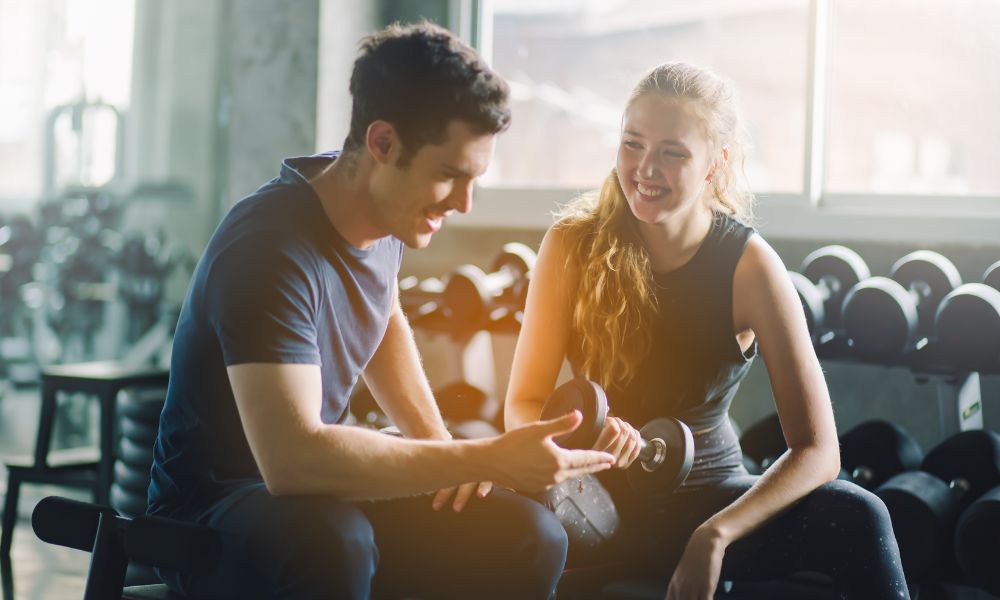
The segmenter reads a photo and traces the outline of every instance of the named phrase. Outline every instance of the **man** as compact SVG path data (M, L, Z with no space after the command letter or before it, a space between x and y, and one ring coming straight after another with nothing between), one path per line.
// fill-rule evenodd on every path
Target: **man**
M491 484L532 491L610 466L613 457L602 452L561 450L550 437L577 427L578 414L478 441L450 442L419 361L409 326L399 307L396 282L403 247L424 248L449 214L470 211L473 180L487 168L496 135L508 126L507 85L469 48L441 28L426 23L407 27L393 26L364 40L351 79L352 121L343 152L284 160L279 176L236 205L214 233L192 279L177 327L170 384L154 453L148 512L207 524L221 532L225 547L220 563L203 575L160 573L176 592L199 597L366 598L371 594L452 597L548 598L565 561L566 537L558 521L537 503ZM360 374L407 440L344 425L348 395Z

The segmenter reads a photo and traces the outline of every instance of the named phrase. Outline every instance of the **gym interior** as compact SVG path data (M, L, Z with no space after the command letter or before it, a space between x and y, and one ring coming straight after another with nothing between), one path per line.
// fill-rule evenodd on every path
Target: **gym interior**
M755 196L755 229L778 254L803 306L812 346L821 363L840 439L841 477L873 492L888 508L912 598L984 599L1000 597L1000 170L993 155L1000 137L1000 4L989 0L899 2L894 0L0 0L0 494L4 496L2 563L4 599L171 598L154 572L156 536L189 545L199 532L159 533L129 549L129 523L145 514L154 443L170 371L172 338L192 274L220 220L240 200L276 176L282 158L340 149L350 122L349 81L360 38L392 23L437 22L474 48L510 84L511 127L499 135L490 166L475 184L471 211L450 217L426 249L405 249L398 279L400 305L407 314L434 397L455 438L489 438L504 431L503 406L536 252L559 207L599 185L614 165L623 111L635 81L653 65L687 60L727 75L739 91L752 149L743 168ZM765 361L756 360L736 394L728 417L739 434L748 472L763 472L787 450ZM667 582L566 570L554 598L664 598ZM820 573L745 585L720 581L716 598L833 598L832 586ZM351 395L349 423L379 431L394 425L361 383ZM125 553L125 579L104 568ZM124 534L126 543L102 547L99 539ZM567 363L559 383L573 379Z

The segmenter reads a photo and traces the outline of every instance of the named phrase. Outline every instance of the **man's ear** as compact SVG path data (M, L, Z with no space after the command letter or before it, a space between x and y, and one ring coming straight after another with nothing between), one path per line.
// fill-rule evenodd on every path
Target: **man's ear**
M395 154L398 150L399 142L395 128L391 123L381 120L375 120L368 127L366 133L366 145L368 152L376 162L383 165L393 163L395 159Z

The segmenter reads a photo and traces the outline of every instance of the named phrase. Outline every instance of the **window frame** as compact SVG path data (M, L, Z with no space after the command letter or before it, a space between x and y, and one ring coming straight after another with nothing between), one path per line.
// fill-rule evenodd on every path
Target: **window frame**
M758 228L765 236L789 239L827 239L927 244L1000 245L1000 195L837 193L824 190L829 35L831 0L808 0L808 53L806 81L806 128L801 193L757 193ZM582 190L560 187L493 187L477 184L474 194L475 208L469 214L453 216L454 225L458 227L504 229L545 229L553 223L553 211ZM451 0L453 28L478 49L487 61L492 60L492 0Z

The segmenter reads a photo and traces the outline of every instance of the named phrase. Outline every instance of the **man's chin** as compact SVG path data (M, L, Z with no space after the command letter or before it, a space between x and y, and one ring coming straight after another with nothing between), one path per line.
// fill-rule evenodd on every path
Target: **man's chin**
M421 249L425 248L430 244L433 234L429 233L422 233L416 234L412 233L405 236L396 236L404 245L412 249Z

